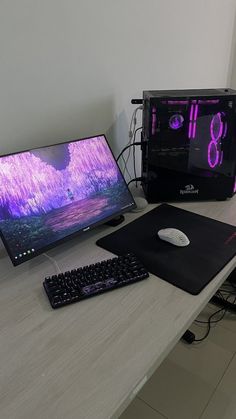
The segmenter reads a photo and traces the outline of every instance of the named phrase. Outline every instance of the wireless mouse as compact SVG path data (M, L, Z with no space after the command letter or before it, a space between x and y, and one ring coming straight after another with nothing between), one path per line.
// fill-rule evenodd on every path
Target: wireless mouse
M186 235L181 231L177 229L173 228L164 228L166 229L162 229L157 232L159 238L172 244L179 247L183 247L189 245L190 243L190 241Z

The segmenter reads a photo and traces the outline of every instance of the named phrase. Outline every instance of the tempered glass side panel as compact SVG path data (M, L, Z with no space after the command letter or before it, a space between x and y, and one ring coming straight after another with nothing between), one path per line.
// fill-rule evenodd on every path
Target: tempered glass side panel
M232 98L219 97L221 98L177 98L167 99L163 98L150 100L151 104L149 112L149 131L147 137L151 144L151 152L149 156L149 161L150 165L170 170L174 170L205 176L213 176L217 175L228 176L233 176L235 171L235 106Z

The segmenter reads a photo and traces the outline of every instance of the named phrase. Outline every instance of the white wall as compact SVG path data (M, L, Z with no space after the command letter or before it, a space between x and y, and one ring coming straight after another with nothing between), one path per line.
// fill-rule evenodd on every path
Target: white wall
M235 12L234 27L233 36L232 38L231 49L229 67L228 78L229 82L228 85L233 88L236 89L236 14Z
M234 0L93 0L0 0L0 154L4 153L98 133L106 132L116 154L127 141L129 119L134 108L130 103L131 98L140 97L145 89L197 88L226 86L231 49L233 28L236 5Z

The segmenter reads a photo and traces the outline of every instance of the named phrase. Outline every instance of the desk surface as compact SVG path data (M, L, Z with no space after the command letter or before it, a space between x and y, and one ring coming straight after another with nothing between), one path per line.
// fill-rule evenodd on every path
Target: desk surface
M198 296L192 296L153 275L148 280L78 303L56 310L52 310L42 287L43 277L56 271L54 265L42 255L33 260L14 268L2 247L0 253L1 270L0 289L0 389L0 409L2 418L21 419L105 419L118 417L150 376L161 363L224 280L236 265L236 256ZM111 254L95 245L95 240L111 231L111 227L102 226L49 252L50 256L56 259L62 271L111 257ZM179 207L225 222L236 225L236 197L228 201L174 204ZM138 215L126 214L126 223L132 220Z

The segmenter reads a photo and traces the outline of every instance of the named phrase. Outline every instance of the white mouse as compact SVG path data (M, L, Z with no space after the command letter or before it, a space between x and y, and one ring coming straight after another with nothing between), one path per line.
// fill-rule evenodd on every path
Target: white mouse
M173 228L166 228L158 231L158 233L157 233L160 239L168 242L176 246L182 247L186 246L190 244L190 241L186 235L181 231L177 229Z

